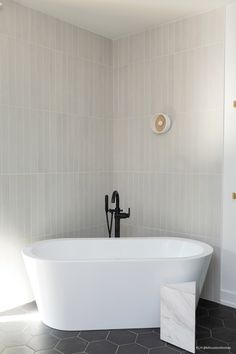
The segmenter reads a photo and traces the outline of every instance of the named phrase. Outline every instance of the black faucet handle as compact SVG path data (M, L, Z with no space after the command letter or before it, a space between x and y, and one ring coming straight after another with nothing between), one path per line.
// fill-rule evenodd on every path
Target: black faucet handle
M105 195L105 211L107 214L109 210L107 209L109 209L108 206L108 197L109 199L108 195Z
M128 210L128 213L119 213L119 218L122 219L129 218L130 216L130 207Z

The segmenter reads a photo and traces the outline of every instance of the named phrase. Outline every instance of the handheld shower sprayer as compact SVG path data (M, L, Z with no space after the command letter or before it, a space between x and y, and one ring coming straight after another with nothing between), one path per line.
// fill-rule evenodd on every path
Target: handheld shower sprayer
M109 196L107 195L105 195L105 208L106 218L107 226L109 237L110 239L111 237L113 221L113 215L114 211L110 209L109 208L109 203L108 199L109 201ZM111 213L111 217L109 222L109 220L108 213Z
M115 229L114 236L116 237L120 237L120 221L121 219L125 219L130 217L130 208L129 208L127 213L124 213L122 209L120 209L120 202L119 193L115 190L112 195L111 202L116 204L114 209L109 209L109 199L108 195L105 195L105 210L106 216L107 226L109 237L110 239L112 232L113 220L113 216L115 220ZM108 214L110 213L111 214L110 221Z

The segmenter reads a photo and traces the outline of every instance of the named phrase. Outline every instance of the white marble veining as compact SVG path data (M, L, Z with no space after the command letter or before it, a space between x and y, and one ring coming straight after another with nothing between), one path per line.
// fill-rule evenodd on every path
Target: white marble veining
M196 282L185 282L187 283L172 284L166 285L161 287L161 339L169 343L193 353L195 353L195 322L196 300Z

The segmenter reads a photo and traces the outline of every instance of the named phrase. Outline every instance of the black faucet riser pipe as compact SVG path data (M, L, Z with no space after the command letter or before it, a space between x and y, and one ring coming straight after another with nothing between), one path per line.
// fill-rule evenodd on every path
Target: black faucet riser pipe
M107 225L109 236L110 238L112 233L113 216L114 214L115 224L115 232L114 236L116 237L120 237L120 221L121 219L125 219L130 217L130 208L128 209L128 213L124 213L121 211L123 211L120 207L120 202L119 195L118 191L115 190L112 194L111 201L112 203L116 203L114 209L109 209L109 198L107 194L105 197L105 209ZM110 223L109 220L108 212L109 214L110 212L111 216Z

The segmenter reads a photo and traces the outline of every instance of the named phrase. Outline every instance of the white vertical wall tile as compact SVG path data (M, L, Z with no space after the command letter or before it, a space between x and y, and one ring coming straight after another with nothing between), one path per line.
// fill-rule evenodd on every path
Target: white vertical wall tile
M26 244L45 238L68 237L101 236L105 234L104 195L111 192L112 184L112 136L113 94L112 41L80 29L71 25L7 0L3 0L4 5L0 12L0 248L8 252L6 240L10 242L16 254L20 254L20 249ZM11 252L11 258L5 257L1 264L5 268L19 267ZM32 301L27 282L20 284L24 294L22 302ZM19 286L13 278L15 289L19 291ZM12 302L12 307L19 305Z
M1 174L6 172L7 161L8 155L7 157L8 151L8 133L9 127L8 129L9 123L9 107L5 106L0 106L0 127L1 125L0 134L0 170Z
M56 45L56 20L53 18L42 13L32 10L30 12L30 41L35 44L55 49ZM25 9L25 13L22 15L27 18L28 15ZM18 11L17 13L17 17L21 17ZM23 32L27 33L25 27ZM20 5L19 8L23 8ZM24 36L26 37L26 33Z
M52 78L52 74L53 54L49 49L33 45L32 45L30 49L31 53L31 69L30 76L31 82L30 86L31 90L31 107L35 109L44 109L49 110L51 105L51 92Z
M127 65L128 65L130 56L129 37L126 37L113 41L113 63L114 67L121 67Z
M129 39L129 62L142 61L144 61L145 57L145 41L146 37L145 36L145 32L143 32L138 34L130 36Z
M117 110L117 116L122 118L126 116L129 109L130 104L129 87L129 75L128 66L125 66L118 69L118 75L114 84L116 85L116 91L114 91L114 95L116 94L118 95L114 97L114 101L116 101L116 99L118 103ZM114 102L114 110L116 106ZM116 113L116 109L114 112Z
M127 120L125 119L118 119L113 121L113 137L112 141L113 145L113 170L116 171L124 171L129 169L128 161L129 156L128 151L128 146L129 124Z
M208 242L213 245L219 245L221 236L221 193L223 133L224 24L225 18L224 9L220 9L173 23L153 28L139 34L120 39L113 43L113 113L114 117L113 128L113 189L118 189L125 200L124 205L131 205L131 216L122 227L125 236L176 236L193 238ZM173 128L166 134L159 137L150 131L150 119L160 112L170 114ZM219 281L217 274L220 264L219 254L213 262L208 278L208 285L204 293L209 299L219 300Z
M173 77L173 56L167 57L163 56L147 62L145 69L145 90L146 90L144 98L146 102L146 112L150 114L155 115L155 113L164 111L167 109L169 110L171 106L173 85L172 79Z
M143 171L144 161L145 158L144 153L144 141L143 136L145 128L144 120L142 119L129 119L126 123L128 131L128 143L126 146L126 151L128 162L127 160L128 165L128 169L131 171Z
M31 32L30 28L31 22L31 10L28 8L18 4L19 3L15 3L16 9L16 38L21 39L23 39L29 41L31 38Z
M113 91L113 68L111 67L105 67L103 68L104 72L104 117L110 119L114 118L113 117L113 96L114 98Z
M102 117L103 115L104 95L104 82L103 67L95 63L94 63L92 67L92 101L90 114L94 117L96 116L98 117Z
M128 97L128 115L131 117L140 117L144 115L146 111L145 88L145 67L144 62L133 62L128 68L128 88L129 92Z
M80 29L81 28L77 29L76 42L76 48L77 56L79 56L81 58L88 60L92 60L92 40L93 34L86 30Z
M224 43L225 37L225 23L226 19L225 8L221 8L213 11L208 12L206 15L207 19L206 28L205 41L206 45L211 44L220 43Z
M74 52L74 26L56 19L56 50L64 52L68 54L73 54Z
M103 64L106 65L111 66L112 69L113 61L113 45L112 41L106 38L103 38L104 43L104 47Z
M225 9L221 8L196 16L180 21L175 23L175 51L187 50L203 46L215 45L215 44L224 42L225 20Z
M221 43L212 47L206 47L206 74L207 94L206 92L207 97L207 101L208 109L211 110L221 111L223 106L222 97L224 97L224 71L221 69L224 65L224 47Z
M95 34L91 36L91 40L92 44L91 43L92 53L92 61L97 63L104 64L105 46L105 42L103 38L103 37L100 36Z
M79 59L75 61L75 67L74 74L75 80L74 103L74 113L81 117L87 117L93 112L91 107L92 103L93 91L92 83L93 67L93 63L86 61L83 59Z
M224 10L220 9L185 20L151 29L139 34L112 42L87 31L23 7L9 0L3 0L4 6L0 13L0 217L0 234L23 239L28 242L47 237L80 236L93 236L104 232L104 195L118 188L124 209L131 207L131 218L122 224L124 235L179 235L201 239L218 246L220 242L222 135L223 107L223 74ZM166 135L158 137L149 130L150 118L160 110L171 114L173 125L172 130ZM220 258L218 252L209 275L210 283L205 296L216 299Z
M16 34L16 4L14 1L10 0L2 0L3 6L0 13L0 34L3 34L11 36L15 36Z
M6 36L0 35L0 104L11 104L11 102L14 102L15 95L16 75L16 57L15 53L16 49L16 40Z
M29 107L30 105L31 79L31 73L30 69L31 61L31 48L28 43L23 41L17 40L16 43L16 54L17 52L15 67L15 89L14 102L17 106L24 107Z
M172 53L173 49L173 33L172 26L168 24L156 28L150 29L148 32L149 48L149 56L151 56L146 58L148 59L152 59L165 55L169 55Z
M50 94L52 95L51 99L52 109L55 112L66 114L68 114L70 109L69 104L70 103L69 98L69 92L70 94L69 85L70 85L69 78L69 57L65 53L61 52L56 52L52 57L53 60L51 68L52 68L51 73L49 71L49 75L51 74L52 79L49 83ZM50 66L48 69L50 70Z

